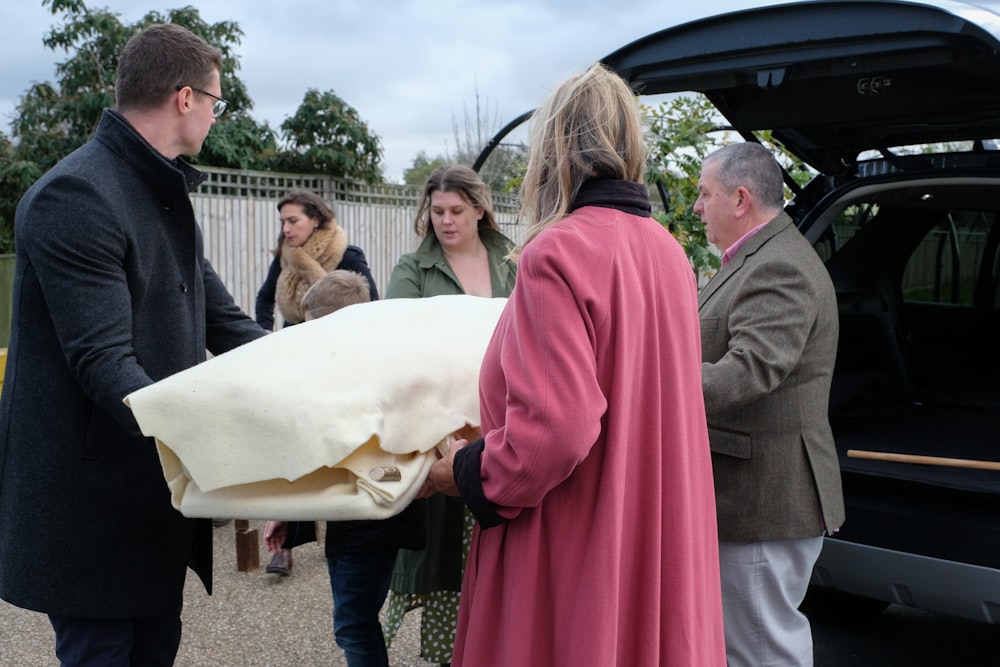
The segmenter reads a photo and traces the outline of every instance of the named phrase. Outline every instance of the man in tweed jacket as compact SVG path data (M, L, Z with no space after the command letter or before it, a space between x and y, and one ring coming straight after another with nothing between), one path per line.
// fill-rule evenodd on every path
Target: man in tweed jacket
M768 150L756 143L728 144L704 160L694 210L704 220L708 239L723 252L721 269L702 290L699 300L703 353L703 383L716 489L725 630L729 665L812 665L812 639L808 620L797 609L804 596L824 535L840 528L845 516L838 459L828 418L829 392L837 349L838 316L835 292L823 263L783 210L783 187L780 168Z

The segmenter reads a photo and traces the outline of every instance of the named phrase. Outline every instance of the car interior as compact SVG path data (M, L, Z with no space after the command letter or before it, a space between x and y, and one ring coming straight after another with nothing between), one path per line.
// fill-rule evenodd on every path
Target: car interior
M868 513L856 513L850 527L851 539L888 548L996 567L997 557L969 547L968 530L996 532L996 470L959 466L919 465L858 457L848 452L881 452L982 462L998 461L1000 442L992 425L1000 408L1000 250L1000 180L940 178L870 187L827 208L824 222L813 226L816 251L825 259L837 292L841 327L830 412L843 472L859 490L853 501L868 505ZM902 529L908 520L912 529L885 531L879 505L887 493L907 498L908 513L900 517L898 502L892 510L892 522ZM954 539L942 539L941 531L954 532ZM963 507L962 519L955 521L957 505ZM935 530L935 517L947 518Z

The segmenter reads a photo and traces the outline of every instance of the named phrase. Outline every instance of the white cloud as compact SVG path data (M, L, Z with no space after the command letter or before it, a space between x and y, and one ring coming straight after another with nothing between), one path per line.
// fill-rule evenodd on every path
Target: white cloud
M419 151L434 156L453 144L452 118L462 121L465 108L474 109L477 93L502 125L537 104L554 84L622 46L645 35L700 16L769 3L750 0L705 0L680 6L660 0L640 0L612 5L603 0L480 0L460 0L377 2L342 0L198 0L197 7L206 22L235 21L246 34L237 51L241 64L240 74L255 104L253 116L276 127L297 109L307 89L332 90L354 108L383 141L386 175L397 181ZM0 124L10 121L19 98L34 81L54 81L54 64L66 55L49 51L42 44L43 36L61 21L37 0L0 2ZM191 4L186 0L148 0L139 6L134 0L89 0L90 8L106 6L130 23L150 11L163 11Z

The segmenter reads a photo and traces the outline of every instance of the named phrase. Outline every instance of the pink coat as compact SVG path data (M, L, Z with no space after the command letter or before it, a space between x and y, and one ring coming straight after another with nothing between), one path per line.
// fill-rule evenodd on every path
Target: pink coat
M486 353L480 377L481 413L485 443L480 466L484 494L508 523L484 530L477 525L465 574L453 665L471 667L508 666L637 667L657 665L725 666L713 481L701 384L700 334L695 283L690 265L678 243L655 221L605 207L583 207L529 243L520 259L516 285Z

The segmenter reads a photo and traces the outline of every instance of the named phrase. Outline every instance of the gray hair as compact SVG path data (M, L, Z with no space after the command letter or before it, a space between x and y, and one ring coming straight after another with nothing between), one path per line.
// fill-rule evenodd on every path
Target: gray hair
M781 210L784 205L784 187L781 168L769 149L753 141L724 145L704 159L703 165L711 162L717 165L716 176L727 191L732 192L742 185L766 210Z

